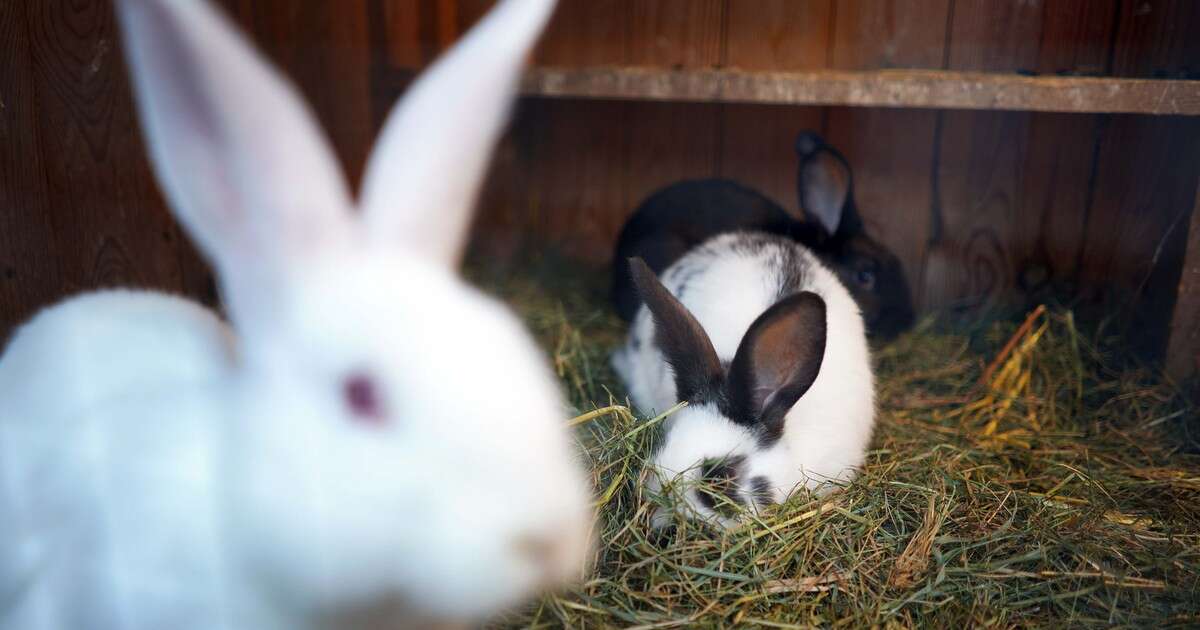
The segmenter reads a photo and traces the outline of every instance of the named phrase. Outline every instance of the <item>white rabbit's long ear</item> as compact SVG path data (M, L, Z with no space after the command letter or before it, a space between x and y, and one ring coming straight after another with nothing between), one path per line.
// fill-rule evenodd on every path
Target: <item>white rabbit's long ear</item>
M361 203L371 234L452 266L459 261L471 221L473 207L495 145L504 128L523 64L553 9L555 0L504 0L411 86L404 98L391 113L365 172Z
M201 0L120 0L117 6L141 122L156 173L176 215L220 271L228 301L250 300L270 274L261 273L264 269L279 270L329 240L348 233L352 203L344 177L324 135L295 89L254 50L223 16ZM254 268L260 280L250 280L246 268Z

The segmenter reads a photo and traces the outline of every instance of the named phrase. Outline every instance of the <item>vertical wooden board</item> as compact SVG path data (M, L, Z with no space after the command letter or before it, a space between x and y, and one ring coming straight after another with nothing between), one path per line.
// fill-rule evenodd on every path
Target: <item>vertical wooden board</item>
M632 0L593 0L586 2L566 2L560 4L535 52L535 63L540 65L573 67L601 65L622 65L628 62L630 37Z
M627 104L607 101L565 101L546 99L527 99L521 104L510 142L501 148L495 173L508 181L492 183L485 192L475 242L490 251L503 251L526 240L557 247L581 259L598 262L606 261L624 216L626 181L627 136L625 132Z
M1129 338L1149 357L1161 353L1178 283L1200 164L1200 120L1192 118L1115 116L1105 133L1100 151L1095 190L1085 238L1079 279L1096 306L1119 305L1126 329L1137 333Z
M28 14L31 51L35 64L34 95L40 114L35 123L35 137L43 156L46 199L28 201L44 203L54 232L51 242L62 273L62 284L53 288L61 295L104 286L133 286L178 291L187 288L199 291L204 281L185 282L184 273L201 273L189 249L182 248L180 233L157 193L137 131L125 66L116 42L116 26L109 2L53 2L32 5Z
M839 69L917 68L941 69L945 60L946 28L950 5L950 0L842 0L837 2L832 54L830 66Z
M718 119L721 107L714 104L670 103L643 102L629 104L627 123L629 134L627 159L624 176L626 187L624 210L620 215L622 222L645 197L662 187L678 180L711 177L717 175L718 147Z
M422 40L421 16L423 8L427 7L430 3L419 0L379 0L382 10L380 16L384 23L382 30L384 34L383 49L383 57L392 68L418 68L426 62Z
M693 68L713 67L720 64L723 32L725 3L721 0L633 0L630 16L630 37L627 62L636 65Z
M835 3L830 0L729 0L726 39L726 65L747 70L808 70L827 67L832 20Z
M940 213L926 258L922 288L922 303L928 307L978 307L991 303L1013 287L1011 245L1019 211L1016 205L1028 119L1026 113L949 111L942 114L934 202Z
M62 294L63 274L57 252L51 245L54 241L44 170L44 156L36 132L36 119L45 106L39 103L35 94L27 15L31 2L0 2L0 57L6 61L0 65L0 169L0 254L0 348L4 345L14 326Z
M1038 113L1030 116L1023 159L1019 195L1016 201L1019 215L1015 218L1009 249L1012 259L1015 288L1026 293L1040 293L1051 288L1074 292L1080 253L1083 245L1094 159L1094 145L1098 127L1098 117L1091 115L1052 114Z
M900 259L915 299L918 294L922 258L929 235L931 195L930 171L934 158L934 129L937 113L925 110L893 109L871 109L838 107L829 109L826 140L845 154L853 170L856 201L868 233L891 250Z
M758 190L799 216L796 183L797 161L794 150L794 139L800 131L822 131L825 111L821 108L762 105L725 105L720 110L717 174L740 182ZM832 3L826 0L764 1L730 0L728 8L728 22L726 40L726 61L729 66L754 70L807 70L823 68L827 64Z
M539 111L539 102L531 99L522 99L515 107L511 126L499 143L490 166L488 175L479 196L469 249L473 254L493 257L498 260L511 260L527 246L527 237L536 234L531 223L536 214L529 211L531 204L529 195L533 178L528 167L532 161L528 155L531 142L520 142L534 136L536 122L545 118Z
M471 26L475 23L492 8L496 4L496 0L452 0L456 5L455 15L457 15L460 35ZM559 3L560 10L564 3Z
M934 162L936 113L932 111L867 108L830 108L826 129L827 140L845 154L853 169L857 203L869 233L893 251L903 264L914 298L920 295L921 264L930 229L931 191L931 169ZM855 0L837 3L831 68L854 70L887 67L939 68L944 62L950 0L903 0L891 3L874 0Z
M949 69L979 71L1011 72L1017 70L1031 70L1036 66L1042 25L1042 6L1039 2L979 0L955 0L949 39Z
M1030 117L1017 203L1019 210L1013 229L1010 251L1016 288L1036 298L1046 289L1052 288L1067 292L1073 292L1088 210L1089 192L1094 171L1096 139L1101 127L1099 116L1049 113L1034 113ZM1115 0L1049 0L1043 5L1041 39L1035 69L1038 73L1102 74L1107 71L1108 55L1114 29L1117 4Z
M987 112L942 114L935 206L940 214L940 231L936 229L924 272L925 305L952 304L984 305L1002 298L1008 302L1021 297L1014 289L1037 292L1073 279L1082 242L1081 235L1087 213L1087 192L1092 173L1097 116ZM1044 2L985 2L975 0L954 2L948 65L955 70L1095 73L1103 68L1114 23L1115 5L1106 1L1052 0Z
M1200 190L1198 188L1186 240L1185 257L1178 286L1177 297L1171 321L1166 360L1166 367L1169 374L1179 382L1200 375L1200 210L1195 206L1200 205Z
M1129 337L1146 356L1157 356L1165 346L1166 325L1175 297L1197 173L1200 166L1196 138L1200 138L1200 120L1186 118L1121 115L1108 117L1097 152L1096 177L1079 271L1079 282L1089 300L1084 303L1105 309L1106 303L1117 303L1125 329L1138 333ZM1111 72L1118 76L1178 75L1200 66L1194 34L1200 27L1200 6L1190 2L1163 2L1123 3L1118 14Z
M284 0L223 0L236 8L235 14L260 49L286 74L296 83L327 131L352 183L359 181L375 131L372 103L371 80L372 40L368 28L368 0L342 0L327 2L298 4ZM421 2L423 12L433 2Z
M806 130L821 131L823 123L823 108L764 105L730 105L722 109L720 158L717 170L720 176L733 179L762 192L790 211L801 217L797 195L797 160L794 149L794 141L798 133Z
M372 52L392 70L413 70L423 67L454 42L495 3L491 0L368 0L362 11L382 21L382 26L376 25L383 38L375 44L381 49ZM360 11L357 7L351 6L350 11ZM338 7L335 3L329 2L327 6Z
M1196 35L1200 27L1200 3L1190 0L1161 0L1153 2L1143 0L1121 2L1113 61L1112 73L1117 76L1200 78L1200 38Z
M1040 74L1103 75L1108 73L1109 56L1115 27L1119 0L1044 0L1042 33L1040 38L1037 63L1034 69Z

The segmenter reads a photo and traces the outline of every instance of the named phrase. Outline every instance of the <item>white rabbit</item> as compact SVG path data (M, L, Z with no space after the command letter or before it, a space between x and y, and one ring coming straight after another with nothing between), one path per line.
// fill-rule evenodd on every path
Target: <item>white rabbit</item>
M613 355L613 364L638 407L647 412L663 412L680 400L690 403L667 419L665 439L654 457L648 483L651 492L660 492L669 484L682 491L685 502L677 504L679 511L729 527L736 523L737 506L755 509L782 501L801 486L821 492L852 478L863 461L875 419L874 381L862 317L851 294L811 251L789 239L758 232L733 232L704 241L665 271L661 282L640 258L629 261L633 280L643 303L635 316L627 343ZM669 513L655 514L655 526L667 524Z
M147 291L106 291L82 295L45 310L16 332L0 361L0 629L243 629L406 626L473 622L581 573L589 550L591 508L588 487L563 419L566 408L556 382L521 323L499 303L470 288L455 274L477 190L507 115L523 61L553 8L554 0L505 0L414 85L389 120L368 167L358 212L324 136L290 84L266 63L220 14L198 0L121 0L118 11L140 116L156 171L175 213L217 269L231 324L184 299Z

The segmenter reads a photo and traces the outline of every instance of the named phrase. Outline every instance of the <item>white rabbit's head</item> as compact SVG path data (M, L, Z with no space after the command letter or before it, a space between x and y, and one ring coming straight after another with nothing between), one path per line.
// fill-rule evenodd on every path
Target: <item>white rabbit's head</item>
M478 188L508 113L524 59L554 6L553 0L505 0L413 85L391 116L369 162L359 203L354 202L327 142L295 90L207 3L194 0L121 0L119 8L141 119L156 172L176 214L217 270L227 311L239 337L239 365L230 385L231 425L224 435L223 489L229 513L227 539L248 575L278 602L323 613L343 608L399 605L427 615L477 619L580 572L588 550L589 494L563 422L565 406L551 374L522 325L502 306L467 286L456 274Z

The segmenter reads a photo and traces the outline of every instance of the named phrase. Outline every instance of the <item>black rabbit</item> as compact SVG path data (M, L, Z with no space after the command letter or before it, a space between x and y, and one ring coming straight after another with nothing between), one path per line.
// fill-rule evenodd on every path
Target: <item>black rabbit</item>
M806 220L799 220L763 194L731 180L715 178L677 182L654 193L641 204L623 227L616 246L611 300L621 318L631 321L641 303L630 276L628 259L638 256L658 274L694 247L719 234L736 231L760 231L790 237L812 250L835 271L859 304L871 336L889 340L913 325L914 317L909 286L898 258L889 250L867 234L854 202L852 172L846 159L814 132L801 132L794 143L799 161L797 177L798 197Z

